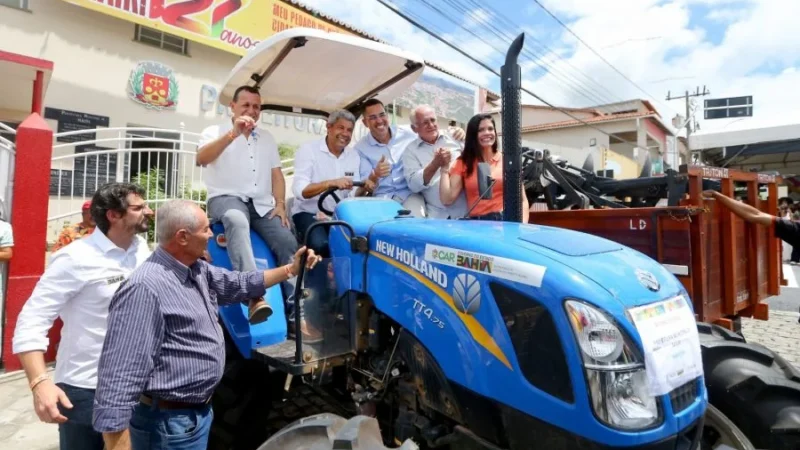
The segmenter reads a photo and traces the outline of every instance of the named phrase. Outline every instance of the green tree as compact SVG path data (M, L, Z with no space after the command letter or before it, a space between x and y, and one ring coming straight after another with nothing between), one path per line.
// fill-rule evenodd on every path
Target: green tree
M281 143L278 145L278 149L281 161L289 159L292 160L283 164L284 168L292 167L293 169L294 164L293 160L298 146L293 144L285 143ZM289 170L287 174L292 174L294 170Z

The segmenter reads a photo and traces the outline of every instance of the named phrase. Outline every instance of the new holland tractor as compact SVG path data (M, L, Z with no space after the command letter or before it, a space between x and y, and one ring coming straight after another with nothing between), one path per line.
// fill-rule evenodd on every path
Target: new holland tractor
M521 206L517 188L506 190L504 221L414 219L393 200L367 197L339 199L334 190L321 194L318 204L332 219L313 225L329 232L329 249L318 249L326 258L313 270L299 273L294 297L308 320L324 333L322 341L306 343L293 320L296 339L290 338L280 288L272 287L265 294L276 312L267 322L250 326L244 305L224 306L218 313L228 341L226 373L213 399L215 415L210 448L215 449L527 449L753 449L754 434L764 433L761 448L797 448L797 432L797 400L763 402L755 385L749 403L741 403L743 392L710 405L701 347L716 346L714 369L739 374L741 343L716 327L696 325L689 296L677 278L651 258L615 242L574 231L520 223ZM226 106L235 88L245 84L261 88L263 110L324 116L342 107L358 115L365 100L376 97L389 104L415 82L426 67L422 58L390 46L352 36L298 28L276 34L250 50L232 70L219 99ZM515 62L522 43L518 38L503 69L505 186L519 186L519 67ZM217 222L209 249L213 264L230 268L222 225ZM274 267L275 259L256 233L250 234L258 268ZM774 359L767 350L761 351L760 367L747 366L751 373ZM779 377L789 398L798 391L786 377ZM762 385L775 385L775 380L762 379ZM755 417L769 422L747 423Z

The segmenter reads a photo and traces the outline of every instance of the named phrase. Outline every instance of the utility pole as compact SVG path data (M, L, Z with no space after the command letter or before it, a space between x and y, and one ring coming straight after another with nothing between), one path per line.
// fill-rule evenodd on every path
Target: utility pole
M704 84L702 93L698 86L696 89L695 93L690 94L688 90L686 90L684 96L672 97L669 90L666 100L668 101L680 99L684 99L685 103L686 118L685 119L685 125L687 133L687 150L691 155L691 151L689 139L692 132L692 120L690 104L690 98L695 97L703 97L701 96L711 95ZM695 160L700 155L692 155Z

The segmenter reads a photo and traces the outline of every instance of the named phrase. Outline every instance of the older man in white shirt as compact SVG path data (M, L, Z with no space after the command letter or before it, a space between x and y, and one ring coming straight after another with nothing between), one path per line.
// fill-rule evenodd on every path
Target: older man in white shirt
M252 271L256 269L250 238L251 227L262 237L276 258L279 265L289 264L299 246L290 228L285 206L285 181L276 142L269 132L257 128L261 110L261 99L258 89L250 86L241 86L235 92L230 106L233 114L232 120L205 129L197 153L196 162L205 167L203 178L208 190L207 208L211 221L221 221L224 227L228 254L235 271ZM262 298L250 301L249 316L250 323L264 322L272 313L272 309ZM294 289L292 282L283 282L282 287L284 297L290 299Z
M92 428L92 417L99 359L106 333L108 310L112 296L120 285L151 254L147 242L136 234L146 232L153 213L143 199L145 192L140 186L126 183L111 183L101 187L92 198L91 213L98 227L91 235L75 242L52 255L51 261L19 315L12 340L13 351L20 359L33 393L35 411L42 422L59 424L60 449L103 450L103 436ZM64 324L58 349L54 377L50 378L43 355L49 344L48 333L56 317L60 317Z
M359 171L361 159L357 151L349 147L356 120L353 114L343 109L331 114L327 121L327 134L325 138L311 141L302 145L295 154L295 171L292 189L295 198L292 208L292 218L299 236L304 239L307 231L315 222L325 219L318 207L319 195L332 188L336 188L336 194L341 200L354 194L353 182L362 180ZM317 227L307 239L308 246L323 257L328 256L328 234L326 229ZM308 272L308 286L318 289L327 277L327 270L324 264ZM310 323L302 322L301 327L304 337L304 342L316 342L323 337L312 319ZM335 210L335 200L330 196L325 203L325 209L331 211ZM372 191L376 184L371 180L366 180L367 185L360 190ZM315 291L305 302L313 302L317 296ZM313 314L310 319L317 317Z
M362 180L359 171L361 160L357 151L348 146L351 141L356 119L353 114L345 110L341 110L329 115L327 122L327 134L325 138L305 143L296 151L294 165L295 171L292 190L295 198L292 209L292 217L298 234L302 239L311 225L319 220L318 198L324 192L335 187L337 196L342 199L353 194L353 182ZM327 236L323 229L318 228L308 240L309 246L319 254L323 254L327 244ZM330 196L325 203L325 208L331 212L335 207L335 200ZM368 180L367 192L376 186L372 181Z
M416 132L418 137L410 143L403 153L402 159L405 179L411 192L416 193L421 193L425 201L426 216L430 218L448 219L457 219L465 216L467 212L466 200L463 192L452 205L446 206L441 202L439 194L440 168L456 160L461 155L462 145L447 134L440 132L435 110L430 105L420 105L411 112L411 129Z

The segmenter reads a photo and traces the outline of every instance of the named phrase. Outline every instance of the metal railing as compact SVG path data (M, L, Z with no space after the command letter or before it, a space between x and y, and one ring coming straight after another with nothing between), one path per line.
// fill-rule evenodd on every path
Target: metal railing
M126 127L71 131L55 134L51 167L50 198L48 217L48 241L53 242L64 227L81 221L81 205L92 196L98 187L108 182L132 182L140 185L145 189L147 202L154 210L163 202L174 199L187 199L204 207L206 202L206 189L202 181L203 167L196 165L195 156L202 134L187 131L152 128L136 128ZM284 174L293 172L293 159L282 160ZM154 224L147 233L148 242L154 242Z
M11 211L14 181L15 158L16 152L15 141L16 131L12 128L0 122L0 219L11 222ZM11 140L4 135L13 137Z

